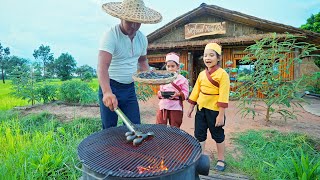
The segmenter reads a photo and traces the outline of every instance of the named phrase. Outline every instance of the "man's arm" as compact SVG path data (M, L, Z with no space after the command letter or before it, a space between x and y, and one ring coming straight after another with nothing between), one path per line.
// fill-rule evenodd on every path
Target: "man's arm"
M145 56L140 56L138 60L138 71L147 71L149 70L149 66L146 54Z
M110 87L110 81L109 74L108 70L111 63L112 56L113 55L105 51L101 51L100 49L98 57L98 67L97 65L98 73L98 79L100 86L102 90L103 96L103 103L108 107L112 110L118 106L118 103L116 97L112 92L111 88Z

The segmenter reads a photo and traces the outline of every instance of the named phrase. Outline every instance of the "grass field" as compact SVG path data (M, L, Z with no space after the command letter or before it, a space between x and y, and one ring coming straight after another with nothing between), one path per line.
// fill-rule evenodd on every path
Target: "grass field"
M11 86L12 88L11 82L10 80L6 80L6 82L4 85L1 81L0 86L0 110L6 110L11 109L16 106L21 106L28 105L28 102L25 100L20 99L15 97L12 95L11 94L12 91Z
M29 105L32 103L29 103L25 100L20 99L15 97L10 93L13 92L11 82L11 80L6 80L6 82L4 85L1 81L0 86L0 110L8 110L14 108L12 107ZM98 89L98 82L97 77L90 82L88 82L89 86L94 90L97 91ZM51 84L61 85L63 83L61 80L57 79L52 79L47 81L48 82ZM73 79L73 81L80 81L80 79Z

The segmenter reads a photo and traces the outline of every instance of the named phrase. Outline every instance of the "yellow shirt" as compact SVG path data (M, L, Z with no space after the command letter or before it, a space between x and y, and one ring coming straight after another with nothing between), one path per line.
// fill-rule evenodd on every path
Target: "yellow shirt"
M192 104L198 104L200 111L203 107L215 111L219 111L219 107L227 108L229 100L230 82L229 76L226 71L218 66L216 66L209 72L207 69L199 73L198 77L188 101ZM209 80L206 73L216 82L216 85L213 85Z

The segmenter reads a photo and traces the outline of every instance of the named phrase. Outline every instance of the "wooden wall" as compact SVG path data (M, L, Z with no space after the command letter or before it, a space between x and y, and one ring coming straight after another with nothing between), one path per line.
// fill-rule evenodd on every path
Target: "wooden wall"
M223 48L223 52L221 66L222 68L226 68L225 63L225 62L229 60L233 61L233 67L236 67L237 61L241 60L241 59L247 54L243 52L244 48L238 47L240 48L234 47L230 48ZM292 65L287 72L285 68L289 60L294 58L294 53L289 53L289 58L280 63L281 64L279 68L280 74L286 81L293 80L294 78L294 65ZM180 56L180 63L184 64L183 70L188 70L189 65L188 62L188 52L187 50L184 50L180 51L172 51L178 53ZM166 53L162 53L164 54L148 55L149 64L150 63L166 62L165 61L165 57ZM159 86L155 84L152 88L155 94L159 91ZM258 96L259 98L263 98L262 94L258 92ZM235 87L230 90L235 91Z

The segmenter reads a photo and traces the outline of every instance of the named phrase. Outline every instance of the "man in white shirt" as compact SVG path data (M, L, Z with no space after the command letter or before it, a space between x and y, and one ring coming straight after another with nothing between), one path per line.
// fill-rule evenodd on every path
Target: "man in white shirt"
M114 110L115 108L119 107L134 124L140 124L140 114L132 76L137 70L144 71L148 70L149 66L146 58L148 42L146 36L142 34L139 30L141 23L148 24L157 23L162 20L161 14L156 11L145 6L143 0L125 0L122 2L111 2L102 5L102 8L109 14L120 19L121 20L120 24L113 27L104 33L100 44L98 60L98 70L99 90L100 110L103 130L104 129L117 126L118 117Z

